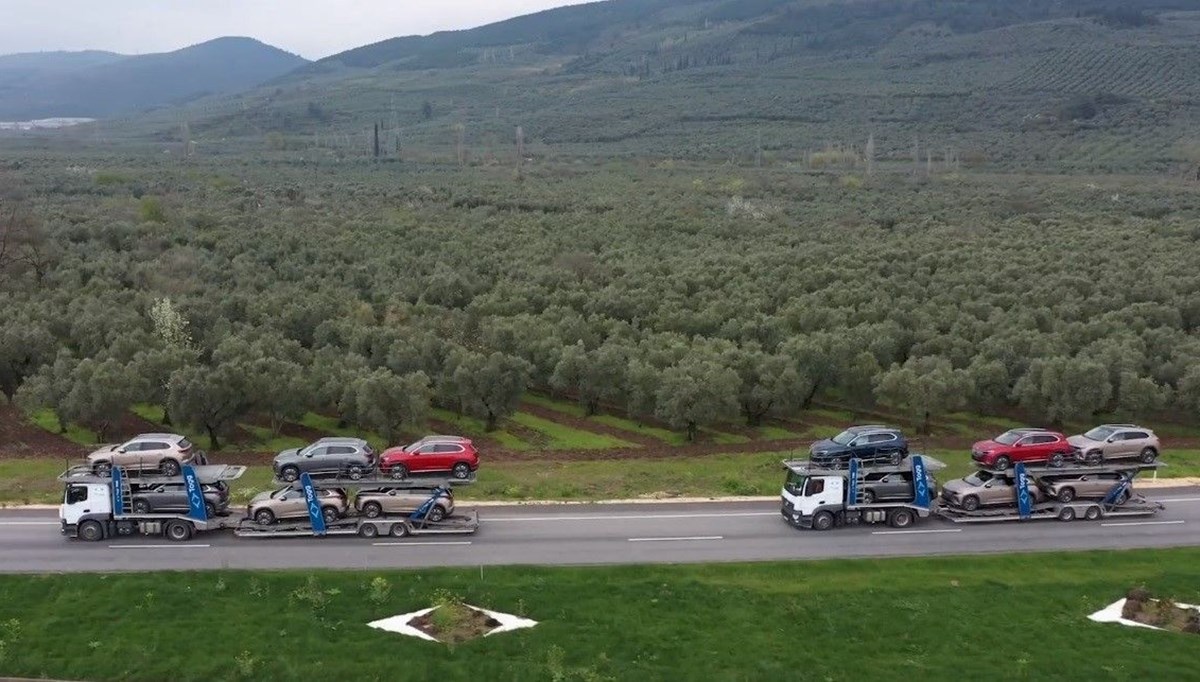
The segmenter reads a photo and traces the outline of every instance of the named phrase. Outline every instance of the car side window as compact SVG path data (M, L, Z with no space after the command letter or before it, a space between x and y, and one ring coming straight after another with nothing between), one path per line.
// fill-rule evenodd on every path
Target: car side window
M1148 438L1148 434L1141 432L1128 432L1124 435L1126 440L1137 440L1144 439Z
M1042 444L1051 443L1056 441L1058 439L1056 437L1049 435L1042 435L1038 436L1035 436L1033 440L1035 443Z
M82 502L88 500L88 487L81 485L69 486L66 501L67 504L72 504Z
M436 451L440 453L456 453L462 451L462 447L458 445L449 443L441 444L436 446Z
M325 456L328 452L328 447L323 446L315 448L311 451L311 456L318 457Z
M142 443L138 442L133 442L132 443L128 443L119 448L125 452L137 452L142 450Z
M148 442L142 444L142 451L148 451L163 450L167 449L167 444L163 443L155 442Z
M328 448L328 454L333 455L342 455L351 454L355 452L354 448L346 446L332 446Z

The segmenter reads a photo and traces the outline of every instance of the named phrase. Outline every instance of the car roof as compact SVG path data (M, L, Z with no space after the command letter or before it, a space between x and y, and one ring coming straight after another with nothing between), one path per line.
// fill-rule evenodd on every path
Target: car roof
M186 437L178 434L162 433L146 433L142 434L139 434L129 439L128 442L144 440L151 440L172 439L176 441L187 439Z
M1123 423L1118 424L1104 424L1100 425L1101 427L1114 428L1124 428L1131 429L1148 430L1150 429L1133 424Z
M361 438L351 437L338 437L325 437L317 440L315 443L329 444L332 443L355 444L366 444L365 440Z
M891 431L897 431L897 428L889 426L876 424L874 425L863 425L853 426L846 429L848 431L859 433L884 430Z

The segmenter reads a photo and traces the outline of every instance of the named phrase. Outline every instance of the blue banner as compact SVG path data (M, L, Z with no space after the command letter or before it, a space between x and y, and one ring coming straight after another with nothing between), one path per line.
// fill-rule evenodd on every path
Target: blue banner
M1015 464L1015 474L1017 491L1016 496L1020 518L1025 519L1030 517L1032 510L1032 496L1029 489L1029 484L1030 480L1025 467L1025 463L1019 462Z
M923 461L923 457L919 455L911 456L913 475L914 498L913 503L917 506L925 508L929 508L931 501L931 492L929 488L928 476L926 467Z
M851 458L849 461L849 469L847 483L846 501L848 505L853 505L858 503L858 481L860 462L859 458Z
M315 535L323 535L326 530L326 525L323 517L322 510L310 477L308 473L302 473L300 480L302 485L310 520Z
M111 469L111 490L113 501L113 511L114 515L120 515L124 512L123 495L123 471L114 465Z
M205 521L208 519L203 490L199 482L193 467L189 465L182 466L182 473L184 480L189 503L189 518L200 521Z

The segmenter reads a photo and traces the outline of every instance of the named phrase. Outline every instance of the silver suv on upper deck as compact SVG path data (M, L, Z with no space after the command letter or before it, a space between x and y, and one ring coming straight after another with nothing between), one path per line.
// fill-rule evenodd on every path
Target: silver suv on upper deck
M1136 458L1140 462L1147 464L1153 463L1160 454L1160 443L1158 437L1149 429L1133 424L1105 424L1096 427L1083 434L1068 437L1068 443L1072 448L1076 459L1090 465L1098 465L1108 460Z

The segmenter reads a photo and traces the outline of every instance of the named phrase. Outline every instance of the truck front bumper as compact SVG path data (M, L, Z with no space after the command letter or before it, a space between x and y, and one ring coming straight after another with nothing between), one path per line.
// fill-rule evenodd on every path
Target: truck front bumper
M804 515L796 511L791 502L784 498L781 503L781 514L784 520L790 525L800 528L811 528L812 522L812 517Z

